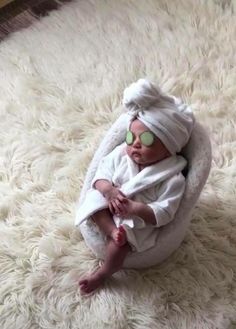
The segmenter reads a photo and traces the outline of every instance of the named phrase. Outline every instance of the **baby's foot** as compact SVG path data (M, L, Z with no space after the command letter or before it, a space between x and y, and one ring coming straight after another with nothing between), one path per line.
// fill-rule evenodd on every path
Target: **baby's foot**
M92 274L85 277L79 281L80 289L80 290L83 295L88 294L94 291L102 285L105 279L105 276L98 271L93 273Z
M111 237L117 246L121 247L122 246L127 242L127 239L125 230L123 226L121 226L119 227L114 229L111 233Z

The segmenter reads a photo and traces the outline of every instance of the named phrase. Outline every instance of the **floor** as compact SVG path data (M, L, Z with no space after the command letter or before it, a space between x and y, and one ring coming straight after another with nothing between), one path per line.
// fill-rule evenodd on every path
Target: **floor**
M36 20L43 16L47 15L50 11L56 9L64 3L72 0L15 0L4 7L0 9L0 41L7 37L11 33L27 27L31 24Z

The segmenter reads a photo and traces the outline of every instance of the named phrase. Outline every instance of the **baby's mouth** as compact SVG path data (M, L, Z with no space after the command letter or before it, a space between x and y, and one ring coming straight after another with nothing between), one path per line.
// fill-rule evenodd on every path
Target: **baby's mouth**
M132 157L136 158L137 157L141 157L141 154L138 152L134 151L133 153L132 151Z

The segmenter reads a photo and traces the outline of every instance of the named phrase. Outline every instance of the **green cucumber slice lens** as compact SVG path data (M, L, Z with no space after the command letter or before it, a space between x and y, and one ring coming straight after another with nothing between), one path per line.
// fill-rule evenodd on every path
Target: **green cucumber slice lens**
M131 131L127 131L126 136L126 141L127 145L131 145L133 143L134 137L132 132Z
M145 131L139 136L141 144L148 147L152 145L154 142L154 140L155 138L153 133L149 131ZM126 136L126 141L127 145L132 145L134 141L134 135L131 131L127 131Z
M140 139L141 143L145 146L151 146L154 142L154 134L152 132L146 131L147 132L143 132L140 136Z

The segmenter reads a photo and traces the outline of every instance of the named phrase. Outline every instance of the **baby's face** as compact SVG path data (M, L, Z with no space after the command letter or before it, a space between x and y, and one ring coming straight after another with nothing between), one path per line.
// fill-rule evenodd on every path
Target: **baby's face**
M129 129L133 134L134 139L132 144L127 146L126 150L128 155L135 163L139 165L143 168L150 165L158 162L166 158L171 155L170 153L158 137L154 136L154 143L150 146L145 146L141 143L140 139L140 135L146 131L150 131L142 122L137 119L135 119L131 124Z

